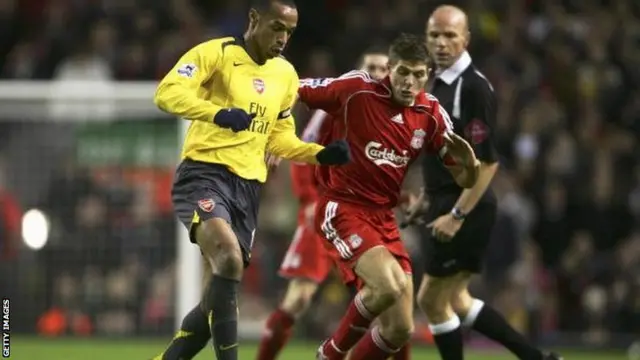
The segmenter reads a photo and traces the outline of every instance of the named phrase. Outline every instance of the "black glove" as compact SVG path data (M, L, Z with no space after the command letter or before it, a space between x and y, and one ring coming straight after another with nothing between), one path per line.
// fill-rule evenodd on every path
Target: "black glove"
M236 108L230 108L226 109L223 109L216 113L213 119L214 123L221 127L230 129L235 132L246 130L250 126L251 122L255 116L255 114L247 114L244 110Z
M342 165L351 162L351 156L349 147L348 143L344 140L338 140L329 144L322 150L316 154L316 159L320 165Z

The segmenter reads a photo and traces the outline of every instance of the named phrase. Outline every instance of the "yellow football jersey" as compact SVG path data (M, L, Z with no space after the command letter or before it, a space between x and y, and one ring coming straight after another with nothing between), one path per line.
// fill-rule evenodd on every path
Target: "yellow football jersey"
M293 66L283 58L274 58L261 65L254 62L245 50L242 39L227 37L204 42L189 50L159 84L154 99L159 108L170 113L192 121L183 144L182 158L225 165L234 173L243 178L265 182L267 175L265 160L265 151L286 159L313 164L317 163L315 156L323 147L317 144L303 142L295 135L295 123L290 111L297 97L299 79ZM255 116L248 130L235 133L229 129L222 128L213 123L214 114L224 108L240 108Z

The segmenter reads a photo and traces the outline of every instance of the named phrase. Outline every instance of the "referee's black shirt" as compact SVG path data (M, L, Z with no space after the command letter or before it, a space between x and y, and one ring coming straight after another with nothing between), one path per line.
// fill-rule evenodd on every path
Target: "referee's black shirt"
M495 149L492 129L495 125L497 110L496 98L491 83L475 67L468 52L464 52L458 60L449 68L435 75L434 79L430 81L427 90L438 99L441 104L447 111L453 123L455 133L466 139L473 147L477 157L483 163L494 163L499 160ZM424 160L423 167L423 173L425 180L425 190L429 197L448 194L460 194L462 191L437 155L427 155ZM495 196L490 188L480 201L495 201Z

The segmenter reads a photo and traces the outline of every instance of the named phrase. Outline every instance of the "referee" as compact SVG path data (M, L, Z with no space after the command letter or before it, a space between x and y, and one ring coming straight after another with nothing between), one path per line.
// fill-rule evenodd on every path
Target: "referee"
M498 157L494 145L492 130L496 116L496 98L491 84L475 67L469 54L466 50L470 39L467 16L461 9L453 6L441 6L435 10L429 19L426 27L427 45L436 65L435 77L429 84L429 92L435 96L449 113L456 133L462 136L472 145L481 164L480 174L476 185L469 189L461 189L435 155L426 157L423 164L425 183L423 199L428 199L429 207L417 206L413 208L426 208L424 239L425 274L418 294L418 301L421 308L427 315L434 338L443 360L463 360L463 344L461 323L502 344L521 359L532 360L556 360L561 358L554 354L545 354L528 343L526 339L512 328L499 313L480 300L472 297L467 289L472 274L480 272L485 251L489 242L497 211L496 198L489 185L498 169Z

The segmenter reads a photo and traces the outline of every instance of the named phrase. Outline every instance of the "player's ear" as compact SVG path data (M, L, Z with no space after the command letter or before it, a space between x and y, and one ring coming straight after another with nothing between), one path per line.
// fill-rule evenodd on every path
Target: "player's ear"
M255 29L258 25L260 17L260 15L256 9L252 8L249 11L249 27L251 30L255 30Z

